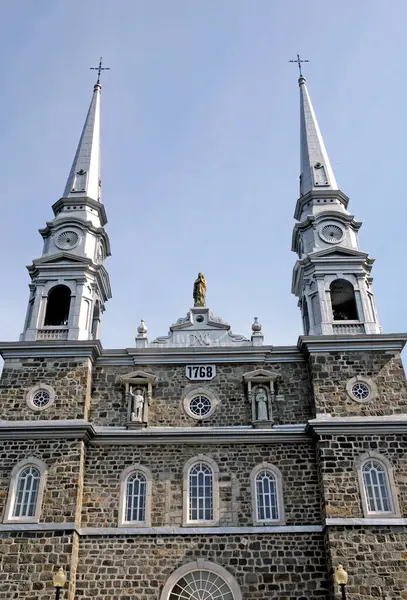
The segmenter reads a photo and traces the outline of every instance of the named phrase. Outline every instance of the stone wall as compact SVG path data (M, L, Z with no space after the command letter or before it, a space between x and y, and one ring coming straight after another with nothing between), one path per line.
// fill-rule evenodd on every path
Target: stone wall
M69 522L74 522L77 508L78 485L81 478L81 455L83 451L83 442L74 440L34 440L8 441L2 440L0 444L0 513L4 519L12 469L22 460L31 457L35 457L43 461L47 466L46 481L40 518L40 522L52 523Z
M1 534L0 543L0 600L16 599L21 600L55 600L55 589L52 584L52 577L60 566L64 568L69 579L72 553L73 549L72 540L72 535L64 532L10 532ZM70 590L69 596L64 596L70 600L74 600L73 586L67 586Z
M91 364L87 359L81 360L42 358L6 359L0 381L0 396L1 418L9 420L78 419L87 419L90 398ZM26 401L27 392L32 388L41 383L51 386L55 392L55 402L44 410L38 411L29 408Z
M243 374L258 368L265 368L264 364L217 364L217 375L212 381L195 383L190 383L185 374L185 365L138 365L137 369L156 375L159 382L153 390L153 398L149 411L149 426L197 426L197 421L186 414L183 408L182 400L185 394L192 389L206 387L218 398L219 404L211 417L204 421L207 426L222 426L247 425L251 423L251 407L248 401L243 380ZM304 423L312 417L308 375L306 362L296 362L269 365L267 369L279 374L278 391L281 399L273 403L273 418L276 424L297 423ZM124 425L127 419L127 409L123 386L118 380L118 376L131 373L134 369L96 364L93 373L93 391L92 395L91 420L100 425Z
M407 413L407 383L399 353L390 353L383 351L361 351L357 352L334 352L311 355L309 360L314 400L317 413L329 413L333 416L344 416L361 415L365 416L378 415L389 415ZM345 390L347 381L356 376L362 376L373 379L378 391L376 399L365 403L358 402L350 398Z
M182 522L183 465L191 458L199 454L205 454L214 460L219 467L220 497L220 525L230 525L239 526L252 524L252 511L250 477L252 469L263 461L270 462L282 471L286 524L320 524L319 498L314 450L309 442L302 443L261 445L253 444L246 445L196 446L183 445L159 446L91 446L87 450L82 520L83 527L116 527L118 522L120 475L126 467L139 463L151 470L153 478L152 493L152 526L180 526Z
M371 526L366 528L356 527L330 527L327 536L327 546L330 552L333 565L343 564L349 575L349 579L347 587L347 595L350 600L407 600L407 527ZM337 594L335 598L341 598L335 589Z
M407 435L369 435L361 436L344 435L340 436L322 436L318 444L319 462L325 503L326 517L363 517L361 497L358 481L356 462L359 457L369 451L378 452L390 461L393 471L400 509L402 516L407 516Z
M215 535L207 536L166 536L157 543L157 538L148 536L104 537L81 537L77 581L77 598L83 600L134 600L159 600L163 586L172 573L183 564L203 558L221 565L235 577L245 599L258 600L291 600L326 599L328 582L322 534L283 534L240 536Z

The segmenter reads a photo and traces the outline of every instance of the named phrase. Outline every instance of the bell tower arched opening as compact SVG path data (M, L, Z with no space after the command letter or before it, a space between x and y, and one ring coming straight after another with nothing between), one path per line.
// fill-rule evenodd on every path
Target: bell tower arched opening
M359 320L354 288L352 284L348 281L343 279L337 279L332 282L330 286L331 301L333 317L333 321L346 320Z
M67 326L68 323L71 299L71 292L70 288L64 285L58 285L50 289L48 294L47 305L44 323L44 326Z

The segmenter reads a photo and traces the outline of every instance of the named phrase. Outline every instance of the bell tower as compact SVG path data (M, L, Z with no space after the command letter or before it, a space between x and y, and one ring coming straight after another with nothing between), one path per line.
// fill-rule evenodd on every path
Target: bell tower
M297 202L294 217L297 221L294 227L292 241L292 250L297 253L298 259L293 270L292 291L298 298L303 321L305 335L353 334L374 334L381 333L373 295L371 271L374 260L359 248L358 234L361 224L347 211L349 199L338 187L309 95L305 78L300 74L299 82L300 96L301 159L300 196Z
M28 308L21 340L87 340L99 338L100 321L106 302L111 296L109 276L104 266L105 259L110 255L109 239L104 227L108 221L101 199L100 160L100 106L101 86L98 78L73 162L62 197L53 206L54 217L40 232L43 239L43 255L27 267L31 278Z

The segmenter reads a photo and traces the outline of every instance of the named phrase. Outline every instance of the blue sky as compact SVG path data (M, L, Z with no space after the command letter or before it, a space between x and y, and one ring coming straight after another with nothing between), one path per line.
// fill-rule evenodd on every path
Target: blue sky
M407 115L406 40L407 3L403 1L344 0L333 3L317 0L278 2L274 0L160 0L80 1L28 0L2 4L0 16L1 125L0 160L2 175L1 213L2 291L0 295L0 340L17 340L22 328L27 304L29 276L24 267L41 254L42 244L38 231L52 216L51 205L61 196L91 96L95 75L87 67L97 64L100 54L111 71L102 77L102 183L113 256L106 263L114 295L107 305L100 333L104 347L132 347L140 317L146 320L150 339L166 333L170 325L191 307L193 282L198 271L203 271L208 281L208 304L215 315L224 317L237 333L249 335L254 315L259 316L268 344L294 345L301 331L300 315L290 285L295 256L290 250L299 172L299 104L296 66L287 62L299 52L311 61L304 69L312 99L340 188L351 198L350 211L364 223L360 234L361 248L377 259L373 271L379 316L386 332L406 331L405 224L405 191Z

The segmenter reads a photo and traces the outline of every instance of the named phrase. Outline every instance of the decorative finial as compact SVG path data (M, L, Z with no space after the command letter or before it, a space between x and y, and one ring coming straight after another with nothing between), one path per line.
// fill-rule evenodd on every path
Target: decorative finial
M289 62L293 63L297 63L299 69L300 79L304 78L303 77L301 66L301 63L306 63L311 62L307 59L300 59L300 55L298 53L297 55L297 59L295 60L289 60Z
M260 333L262 329L262 325L258 322L258 317L254 317L254 321L252 325L252 329L253 333Z
M90 67L90 70L97 70L98 74L96 85L100 85L100 81L101 71L108 70L110 70L110 68L104 67L102 67L102 57L100 57L100 59L98 67Z
M141 320L141 322L137 329L138 335L137 337L143 337L143 338L147 336L147 327L145 324L144 320Z
M207 284L203 273L199 272L197 278L194 283L193 293L194 305L196 307L206 307L206 298Z

